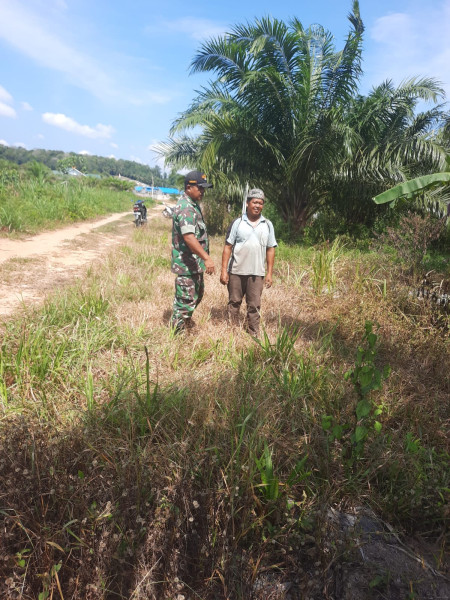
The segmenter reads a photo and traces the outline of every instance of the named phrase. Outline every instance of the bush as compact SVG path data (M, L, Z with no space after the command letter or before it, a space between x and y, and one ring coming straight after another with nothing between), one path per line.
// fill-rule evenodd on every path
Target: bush
M423 262L428 248L431 242L438 239L445 229L445 220L436 218L429 214L422 216L412 212L408 212L400 218L398 227L388 227L385 234L378 236L378 244L392 247L400 260L412 275L417 276L420 270L423 266Z
M212 195L206 198L203 202L202 210L205 221L207 224L209 235L220 235L224 234L234 218L233 213L228 210L228 204L225 198L217 198Z

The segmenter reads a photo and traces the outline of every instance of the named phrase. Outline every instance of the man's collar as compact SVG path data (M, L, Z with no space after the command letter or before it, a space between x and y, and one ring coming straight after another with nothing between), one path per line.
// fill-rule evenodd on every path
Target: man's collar
M184 192L183 195L184 198L194 206L198 206L198 203L196 202L189 196Z
M248 217L247 213L243 213L242 218L244 220L250 223L251 222L252 222ZM260 222L265 222L266 220L262 214L261 213L259 219L256 220ZM253 222L255 222L254 220Z

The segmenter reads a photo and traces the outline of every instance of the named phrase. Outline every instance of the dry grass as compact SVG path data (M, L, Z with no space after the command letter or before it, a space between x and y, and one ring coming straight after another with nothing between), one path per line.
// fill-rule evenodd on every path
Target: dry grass
M149 598L269 598L254 586L263 573L275 573L289 581L298 579L299 598L309 579L326 588L337 551L327 543L324 515L329 506L368 505L399 528L437 540L436 568L442 568L445 539L440 535L447 516L445 490L448 485L448 456L449 340L443 330L430 327L430 312L417 316L413 298L405 296L393 270L380 266L378 257L343 255L336 265L336 287L331 293L314 293L308 251L281 248L276 262L275 287L264 291L262 320L267 337L258 345L240 328L233 328L225 321L227 293L216 276L206 277L206 297L194 315L195 330L175 339L168 328L174 284L169 262L170 248L169 223L160 217L147 228L134 232L133 240L90 268L74 288L50 296L43 309L17 316L5 328L0 365L2 412L0 447L2 537L0 551L1 593L8 598ZM353 365L367 320L378 324L377 365L391 364L392 374L374 398L383 407L381 436L372 436L359 463L351 468L345 458L344 441L329 442L321 421L325 414L351 426L354 420L355 393L343 375ZM262 483L260 466L265 443L270 450L279 491L272 498ZM222 240L214 240L212 255L219 266ZM286 328L296 343L280 342ZM300 458L306 461L298 473L294 468ZM379 283L387 279L387 294Z

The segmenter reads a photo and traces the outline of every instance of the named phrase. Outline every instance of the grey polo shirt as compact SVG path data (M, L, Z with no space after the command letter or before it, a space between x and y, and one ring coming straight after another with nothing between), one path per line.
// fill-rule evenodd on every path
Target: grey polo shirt
M250 275L265 276L266 252L268 248L277 247L273 226L270 220L266 219L261 215L260 219L257 226L253 227L245 213L244 215L233 222L227 234L226 242L234 247L228 267L228 272L239 275Z

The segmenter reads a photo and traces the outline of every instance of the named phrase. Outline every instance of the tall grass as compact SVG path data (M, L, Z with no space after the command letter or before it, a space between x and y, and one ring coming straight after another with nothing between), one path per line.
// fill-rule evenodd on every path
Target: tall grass
M399 529L437 540L443 555L446 541L440 536L445 519L448 470L445 436L446 403L450 389L448 374L448 338L413 315L391 290L399 288L393 271L382 271L389 280L384 293L372 282L377 255L353 257L341 249L334 284L347 293L317 297L310 251L292 247L278 253L274 287L263 292L263 335L257 343L238 328L230 328L225 319L226 292L215 277L206 277L206 297L195 313L195 332L173 338L168 325L173 292L173 277L168 268L170 245L169 223L161 219L133 234L133 240L87 270L86 277L68 290L49 296L42 307L16 316L3 326L0 353L0 445L2 548L5 597L124 598L268 598L254 586L260 574L270 573L305 586L312 572L323 585L331 575L327 566L341 556L324 516L330 506L369 506ZM366 320L377 324L376 361L379 369L390 364L393 374L370 394L372 403L383 406L381 431L370 433L350 470L346 453L358 397L344 373L355 367L355 358ZM343 426L342 436L332 440L324 424L324 416ZM217 263L224 240L213 240L213 255ZM307 271L294 286L292 272Z
M50 229L65 223L84 220L108 213L130 210L132 196L131 192L119 191L105 187L100 182L96 183L82 179L74 178L67 180L48 179L16 174L16 180L0 179L0 228L8 232L25 232L34 233L43 229Z

